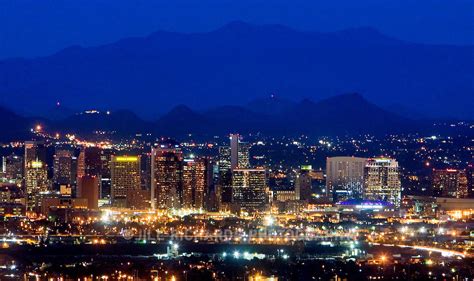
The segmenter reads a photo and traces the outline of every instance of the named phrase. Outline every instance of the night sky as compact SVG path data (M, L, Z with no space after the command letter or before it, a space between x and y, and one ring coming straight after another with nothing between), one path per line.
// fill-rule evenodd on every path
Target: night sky
M393 37L415 42L461 44L474 43L474 0L428 0L424 1L402 0L337 0L331 1L309 0L174 0L132 0L67 0L63 1L51 0L0 0L0 58L24 56L28 57L47 55L71 45L93 46L132 36L142 36L160 29L191 32L212 30L234 20L241 20L256 24L284 24L301 30L322 31L331 31L353 27L367 26L374 27Z

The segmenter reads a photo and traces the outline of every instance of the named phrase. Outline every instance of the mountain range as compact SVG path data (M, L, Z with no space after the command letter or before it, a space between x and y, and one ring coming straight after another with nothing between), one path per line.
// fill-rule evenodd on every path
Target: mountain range
M312 136L331 135L340 135L381 134L405 132L431 132L431 122L415 120L404 117L381 108L366 100L362 95L354 93L337 96L321 100L316 102L306 99L294 103L274 96L255 100L244 106L231 105L214 107L206 110L194 110L184 105L179 105L155 120L151 121L144 120L130 110L80 112L58 120L50 120L42 118L23 117L11 111L0 108L0 113L5 123L0 140L20 140L28 138L27 134L35 124L41 124L48 133L73 133L89 137L94 135L98 131L114 132L112 136L121 137L133 136L138 133L144 134L149 133L156 137L162 136L181 137L191 134L198 136L205 136L224 135L234 132L245 133L262 133L266 135L277 135L295 136L303 134Z
M274 92L283 99L300 100L319 100L347 92L359 92L371 101L381 105L400 104L406 110L415 112L423 116L440 118L449 117L474 119L474 46L434 45L410 43L386 36L372 28L357 28L328 33L299 31L280 25L252 25L241 22L233 22L214 31L202 33L183 33L159 31L145 37L124 39L110 44L94 47L71 46L50 56L35 58L17 58L0 61L0 103L20 113L36 115L59 102L66 107L81 109L92 108L129 109L148 119L156 119L177 104L183 104L201 110L226 104L245 104L260 96ZM215 109L214 114L228 114ZM291 110L286 105L282 104L282 110ZM230 111L237 112L237 108L226 108ZM175 111L188 111L182 107ZM242 119L239 124L244 125L246 121ZM303 102L302 107L309 106Z

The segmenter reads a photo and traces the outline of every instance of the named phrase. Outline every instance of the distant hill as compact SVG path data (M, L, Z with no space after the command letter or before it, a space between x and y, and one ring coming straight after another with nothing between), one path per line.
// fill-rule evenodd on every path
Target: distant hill
M107 136L117 138L133 136L138 133L150 134L154 137L183 137L189 134L207 138L216 135L225 135L235 131L243 134L252 133L261 133L274 136L298 136L302 134L310 136L332 136L370 134L377 135L396 133L416 133L428 135L450 133L469 135L473 134L472 130L448 126L442 127L433 125L433 121L418 120L402 116L380 107L366 100L361 94L351 93L320 100L315 102L309 99L304 99L299 102L276 102L265 98L255 100L244 106L228 105L214 107L207 110L200 111L194 110L185 105L178 105L154 121L146 121L137 116L134 112L127 110L103 111L88 111L74 114L60 120L52 120L22 117L6 109L0 107L0 116L6 120L1 136L0 141L23 140L31 137L30 128L39 123L49 132L74 133L84 137L91 137L102 131L108 132ZM448 120L440 123L450 124ZM259 103L266 106L258 107Z
M266 105L261 112L249 109L248 106L221 106L202 112L193 111L187 107L179 106L158 120L160 130L165 133L226 134L230 132L252 133L261 132L266 134L285 135L296 135L300 134L317 135L331 135L369 133L378 134L415 131L420 128L420 123L385 110L367 101L360 94L345 94L315 102L306 99L298 103L285 103L284 107L278 102L273 103L260 99L250 103L254 106L262 103Z
M244 104L263 94L276 92L282 99L298 100L306 97L312 100L318 100L345 92L361 92L370 100L378 104L408 104L425 116L467 118L474 119L474 82L474 46L429 45L404 42L384 35L372 28L357 28L330 33L302 32L278 25L255 26L240 22L233 22L215 31L203 33L180 33L160 31L143 38L130 38L102 46L85 48L76 46L65 49L51 56L31 59L12 59L0 61L0 102L25 113L25 108L32 110L52 107L58 100L65 106L73 108L107 107L113 109L127 108L143 116L157 116L157 112L163 112L178 104L185 104L193 108L208 108L226 104Z
M27 139L31 137L30 129L34 127L36 118L26 118L17 114L10 110L4 107L0 107L0 129L0 142L4 142Z

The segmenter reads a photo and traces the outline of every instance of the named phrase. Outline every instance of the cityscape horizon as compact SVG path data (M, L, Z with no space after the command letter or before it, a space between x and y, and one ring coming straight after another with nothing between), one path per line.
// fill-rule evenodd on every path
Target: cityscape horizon
M294 1L214 0L64 1L0 0L0 201L0 280L96 281L113 280L146 281L289 281L326 280L330 281L375 280L474 280L474 33L472 0L429 1Z

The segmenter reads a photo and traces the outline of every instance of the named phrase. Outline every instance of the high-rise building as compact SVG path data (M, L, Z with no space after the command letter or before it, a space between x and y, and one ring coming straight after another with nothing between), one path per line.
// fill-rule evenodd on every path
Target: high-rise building
M469 164L466 170L467 182L467 190L468 188L467 194L469 198L474 198L474 164L472 163L470 164Z
M218 178L215 192L218 203L222 205L231 204L233 196L232 179L232 169L246 169L250 168L249 153L250 145L240 141L240 134L230 134L230 146L223 146L219 147L218 172L219 178Z
M268 197L268 193L266 181L266 173L265 169L234 169L232 174L233 196L233 203L237 204L240 209L248 212L259 211L263 211L267 207Z
M230 146L220 146L219 149L219 156L217 165L218 167L218 173L217 188L216 192L218 203L232 203L232 180L231 157L231 151Z
M401 185L399 168L398 163L395 159L385 158L375 158L373 159L368 159L364 169L364 188L363 193L365 199L374 200L383 200L391 203L398 207L400 206L401 196Z
M46 164L43 162L38 160L36 161L28 161L26 168L25 182L26 196L26 205L28 211L35 211L40 205L40 193L48 191L49 186L47 177L47 173Z
M127 207L131 208L133 207L130 200L128 200L132 193L136 192L141 190L141 163L140 156L112 156L111 169L111 197L112 205L120 207Z
M94 210L98 209L99 189L99 177L94 175L85 175L78 178L77 187L77 198L87 199L87 208L90 210Z
M23 157L13 154L7 156L3 156L2 161L2 171L4 175L6 180L10 183L13 183L19 185L21 184L24 176L24 170Z
M468 179L466 173L467 172L463 170L451 169L444 169L442 170L434 169L432 173L432 185L433 195L436 197L445 197L460 198L464 198L468 196Z
M65 148L57 147L55 151L53 163L53 180L54 184L59 186L62 185L72 185L73 181L73 160L72 162L73 155L73 151L69 148Z
M97 147L85 147L81 149L78 159L78 178L84 175L95 176L100 176L102 172L102 168L101 149Z
M106 199L111 197L111 165L112 157L114 154L113 150L109 149L102 149L100 155L101 163L100 186L100 194L99 192L100 198Z
M183 164L182 185L182 207L187 208L204 209L205 197L208 193L209 175L209 170L208 163L207 159L203 158L195 158L191 159L185 159Z
M327 196L331 196L335 201L339 201L354 198L361 198L364 184L364 170L367 160L366 158L350 157L328 157L326 164L326 192Z
M231 134L230 137L231 162L231 168L234 169L238 168L243 169L250 168L249 155L250 144L246 143L240 141L240 135L238 134Z
M180 208L182 186L181 185L181 179L183 155L181 150L177 144L171 143L162 143L157 147L153 147L151 154L152 173L151 174L152 178L151 185L152 183L151 195L152 208L166 209L169 208Z
M24 168L25 178L26 204L28 211L36 211L40 204L40 192L48 191L49 185L47 178L46 149L44 142L38 141L25 141L25 153L24 160L25 170Z
M35 161L39 161L43 163L46 163L46 148L43 141L26 141L25 144L25 153L24 157L25 163L24 161L25 169L29 162ZM25 172L26 174L26 169Z
M295 187L295 196L296 200L307 200L311 199L312 189L312 179L311 174L312 168L307 166L305 166L296 172Z

